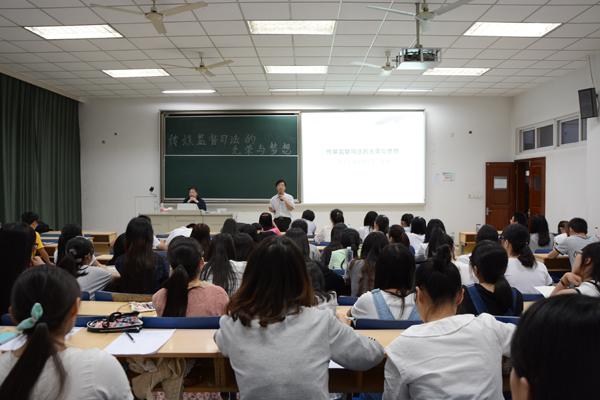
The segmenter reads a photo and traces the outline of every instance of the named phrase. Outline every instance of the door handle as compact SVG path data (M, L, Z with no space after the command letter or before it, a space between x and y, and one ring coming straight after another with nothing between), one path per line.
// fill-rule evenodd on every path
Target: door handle
M488 207L486 207L486 216L488 216L490 211Z

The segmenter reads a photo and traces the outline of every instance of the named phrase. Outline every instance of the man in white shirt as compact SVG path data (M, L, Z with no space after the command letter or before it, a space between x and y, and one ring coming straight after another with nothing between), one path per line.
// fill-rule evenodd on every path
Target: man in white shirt
M587 222L581 218L574 218L569 221L569 236L565 238L558 244L556 244L554 249L548 254L548 258L551 259L558 257L558 255L568 255L572 267L573 266L575 259L579 253L581 253L582 249L589 244L597 242L597 238L587 235Z
M284 180L280 178L276 183L277 194L271 198L269 208L270 212L274 213L274 221L276 225L281 232L286 232L291 222L291 211L295 209L293 197L285 192L286 184Z

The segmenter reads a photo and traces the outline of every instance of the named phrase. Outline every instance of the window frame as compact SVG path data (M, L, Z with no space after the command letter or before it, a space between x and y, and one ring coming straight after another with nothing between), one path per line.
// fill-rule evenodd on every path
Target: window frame
M574 147L584 145L588 138L583 139L583 121L579 113L575 113L556 119L557 123L557 141L558 147L563 148ZM569 143L562 143L562 122L574 121L572 120L578 120L578 138L577 142Z
M572 113L560 117L523 126L516 129L516 155L527 154L548 151L563 148L568 148L580 146L585 146L587 142L587 138L583 140L583 125L584 123L579 113ZM579 123L578 130L578 141L573 143L562 144L562 138L561 123L573 120L578 119ZM551 125L553 130L553 146L539 147L539 134L538 129ZM524 150L524 146L523 139L524 133L529 131L534 131L534 148L532 149Z

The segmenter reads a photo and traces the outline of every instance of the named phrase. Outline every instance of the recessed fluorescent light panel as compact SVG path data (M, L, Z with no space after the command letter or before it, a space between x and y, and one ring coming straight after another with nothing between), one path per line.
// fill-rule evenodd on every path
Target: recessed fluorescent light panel
M285 21L248 21L248 25L251 33L254 34L301 34L324 35L330 35L334 33L335 21L297 21L287 20Z
M443 75L464 76L478 76L483 74L491 68L434 68L424 72L423 75Z
M265 66L265 73L282 74L323 74L327 73L328 67L326 66Z
M163 90L162 93L167 94L202 94L215 93L216 91L212 89L194 89L190 90Z
M284 88L281 88L277 89L268 89L272 92L317 92L324 91L324 89L322 88L301 88L297 89L291 88L286 89Z
M108 25L83 25L81 26L58 26L36 27L24 27L28 30L37 35L49 40L62 39L82 39L105 38L118 38L123 36Z
M434 89L379 89L378 92L430 92Z
M105 73L112 77L117 78L147 77L170 76L165 70L161 69L127 69L125 70L101 70Z
M507 23L485 22L475 22L464 35L473 36L515 37L542 37L562 24L558 23Z

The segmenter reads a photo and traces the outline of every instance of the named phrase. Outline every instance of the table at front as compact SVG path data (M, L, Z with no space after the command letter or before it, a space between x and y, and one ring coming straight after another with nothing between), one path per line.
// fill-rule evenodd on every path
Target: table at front
M226 219L231 218L236 219L236 214L232 213L219 213L211 212L207 213L197 210L172 210L166 213L141 213L138 215L145 215L150 217L153 228L155 234L161 234L165 232L169 232L173 230L192 223L204 223L208 225L211 232L214 231L219 232L223 225Z

